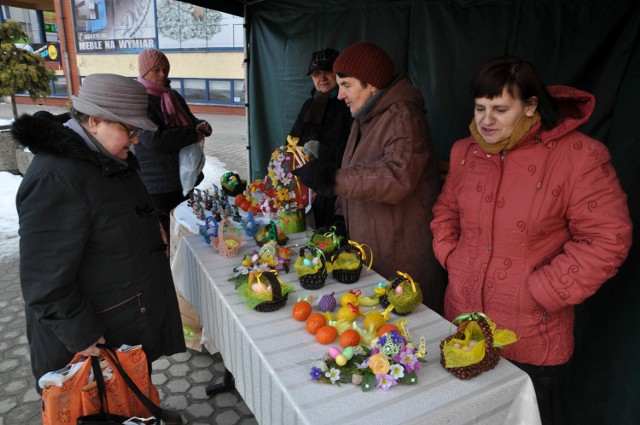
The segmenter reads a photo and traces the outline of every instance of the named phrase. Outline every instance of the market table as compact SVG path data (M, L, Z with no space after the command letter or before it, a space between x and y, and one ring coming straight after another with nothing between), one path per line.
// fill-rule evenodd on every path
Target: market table
M253 241L242 247L240 257L224 258L207 245L199 234L180 238L172 267L176 285L200 314L205 337L211 340L220 351L226 366L234 376L236 388L260 424L325 424L342 425L354 423L363 424L541 424L533 386L529 376L503 358L495 368L465 382L457 378L440 366L439 342L452 333L452 325L440 316L422 305L406 318L411 332L416 340L423 336L427 339L427 362L418 373L418 383L414 385L397 385L386 391L376 389L365 393L357 386L349 384L332 385L313 382L310 376L311 363L325 354L329 348L316 342L315 336L306 332L304 323L292 319L291 309L299 296L313 294L316 298L335 291L336 298L353 288L371 296L376 282L384 279L372 271L364 271L359 281L350 285L338 283L329 275L324 288L310 292L301 288L294 270L278 276L284 282L291 283L295 289L284 308L274 312L262 313L249 310L237 294L234 283L229 280L244 253L257 248ZM291 234L288 245L294 252L307 241L307 233ZM392 314L392 321L399 319Z

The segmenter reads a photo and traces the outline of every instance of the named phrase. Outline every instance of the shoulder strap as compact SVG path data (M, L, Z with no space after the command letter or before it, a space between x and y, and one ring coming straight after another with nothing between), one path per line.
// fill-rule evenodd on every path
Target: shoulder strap
M99 358L96 356L91 356L91 364L98 391L98 396L100 400L101 413L104 414L107 420L111 420L108 405L108 400L106 391L106 387L103 376Z

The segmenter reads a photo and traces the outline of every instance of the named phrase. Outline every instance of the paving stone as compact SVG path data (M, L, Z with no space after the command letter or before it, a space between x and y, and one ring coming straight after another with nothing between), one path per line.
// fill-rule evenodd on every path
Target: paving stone
M159 385L164 385L168 380L168 376L163 373L153 373L151 378L154 385L158 386Z
M190 385L188 379L177 378L179 379L170 379L164 386L172 393L185 393L189 389Z
M193 372L188 376L195 382L198 383L210 382L213 380L214 376L209 370L197 370Z
M168 372L169 372L171 376L178 377L184 377L190 374L191 370L190 365L186 363L179 363L173 365L169 367Z
M192 362L191 362L195 367L202 368L207 368L214 364L214 361L212 357L208 354L204 353L200 353L200 354L193 356Z
M16 402L14 398L10 397L6 397L2 399L0 399L0 414L4 414L8 412L12 409L17 406L18 403Z
M186 410L188 407L188 403L187 398L183 395L170 395L166 397L161 401L162 407L179 412Z
M164 370L168 369L171 365L171 363L168 358L164 357L159 359L152 363L152 370Z
M236 425L241 418L235 411L229 410L220 414L215 417L215 423L218 425Z
M34 402L42 400L41 399L41 397L33 387L30 388L24 395L23 399L22 399L24 403Z
M205 418L209 417L216 411L213 406L207 403L201 402L197 402L191 404L187 409L188 413L197 418Z
M236 405L239 401L237 396L232 392L224 392L217 395L216 394L215 401L217 406L223 407L227 407Z
M197 400L204 400L209 399L209 396L206 392L206 386L192 386L189 391L189 395L192 399Z
M0 372L6 372L11 371L16 368L19 364L18 360L12 359L10 360L6 360L2 362L0 362Z
M192 356L190 351L188 349L186 352L182 353L178 353L171 356L170 355L171 359L177 362L185 362L191 359Z
M5 394L13 394L11 395L24 391L28 385L28 383L24 381L16 381L14 380L3 387Z

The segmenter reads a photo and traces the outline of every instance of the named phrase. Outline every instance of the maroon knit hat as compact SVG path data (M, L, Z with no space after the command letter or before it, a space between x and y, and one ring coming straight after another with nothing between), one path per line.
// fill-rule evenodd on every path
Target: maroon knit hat
M381 48L374 44L367 42L358 42L348 47L340 53L333 65L333 71L338 74L343 74L347 76L356 78L379 89L384 89L390 84L394 76L394 65L391 59Z
M170 67L169 61L164 53L159 50L155 48L148 48L139 53L138 58L138 71L140 77L144 77L150 70L159 65L166 65L166 67Z

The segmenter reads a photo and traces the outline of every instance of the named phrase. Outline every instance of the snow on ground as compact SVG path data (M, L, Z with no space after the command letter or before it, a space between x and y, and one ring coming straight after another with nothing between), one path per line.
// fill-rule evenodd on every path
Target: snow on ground
M15 204L15 197L19 186L22 180L22 176L17 176L7 172L0 172L0 263L9 256L18 252L19 246L18 228L19 226L18 217ZM220 179L222 175L228 171L224 163L215 157L207 156L204 169L205 178L198 187L211 190L213 183L220 187ZM1 126L3 120L0 120Z

